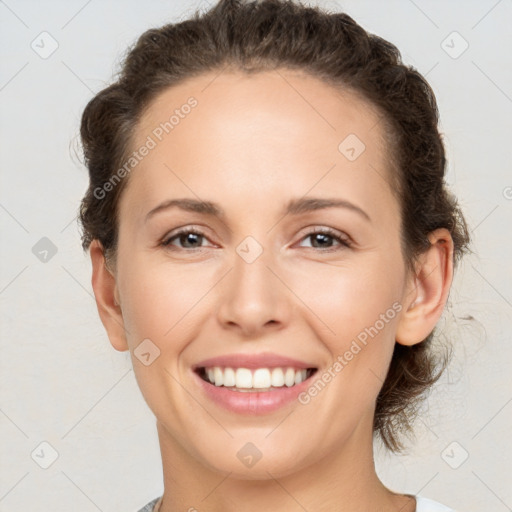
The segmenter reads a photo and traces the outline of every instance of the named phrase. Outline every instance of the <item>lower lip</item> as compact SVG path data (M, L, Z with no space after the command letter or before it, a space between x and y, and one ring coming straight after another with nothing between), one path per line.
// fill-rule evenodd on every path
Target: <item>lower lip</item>
M311 380L311 376L301 383L290 387L285 386L271 391L251 392L232 391L222 386L216 386L207 382L203 379L194 371L193 373L204 394L215 403L230 411L241 414L251 414L256 415L274 412L275 411L294 401L298 401L298 395L309 387Z

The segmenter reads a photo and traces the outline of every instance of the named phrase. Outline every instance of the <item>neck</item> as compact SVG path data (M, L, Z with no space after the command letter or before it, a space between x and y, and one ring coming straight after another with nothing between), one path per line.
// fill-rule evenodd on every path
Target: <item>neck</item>
M157 426L162 457L164 480L164 494L158 512L195 511L222 512L259 512L264 509L276 512L286 512L307 510L324 511L354 512L362 510L385 512L414 512L416 508L415 497L393 493L381 483L375 471L372 432L362 422L343 446L333 450L328 456L304 466L301 470L282 476L276 476L268 472L268 478L257 480L246 480L230 477L230 473L221 473L201 463L185 450L161 423L157 421Z

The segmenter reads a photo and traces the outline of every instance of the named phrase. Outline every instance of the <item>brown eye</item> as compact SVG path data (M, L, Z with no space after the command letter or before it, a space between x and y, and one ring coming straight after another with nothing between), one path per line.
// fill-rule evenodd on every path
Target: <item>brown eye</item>
M161 245L170 248L174 245L173 243L176 239L182 245L177 249L197 249L203 246L201 242L206 239L205 235L201 232L189 229L185 229L187 230L182 230L174 234L170 237L163 241Z
M321 230L316 230L311 232L305 236L302 240L310 239L312 242L312 248L318 248L333 249L333 241L338 243L339 246L347 248L351 246L350 242L345 238L339 235L338 232L328 228L324 228Z

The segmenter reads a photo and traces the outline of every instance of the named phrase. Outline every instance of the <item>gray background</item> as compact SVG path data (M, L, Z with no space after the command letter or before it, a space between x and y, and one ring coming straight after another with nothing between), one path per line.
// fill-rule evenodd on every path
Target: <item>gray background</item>
M76 154L79 119L86 102L108 83L124 50L145 29L187 17L196 7L207 8L208 2L172 1L0 1L1 190L0 194L1 252L0 296L1 314L0 402L0 511L134 511L162 492L162 470L154 418L137 387L128 354L113 350L99 319L92 293L90 260L82 253L76 219L78 204L87 187L87 173ZM510 485L512 390L510 384L512 289L511 255L512 187L511 159L512 67L510 63L512 0L450 1L403 0L381 1L312 2L333 10L345 10L369 30L397 44L405 60L427 76L437 95L449 161L448 181L459 198L471 228L476 253L459 268L439 330L456 346L453 363L425 404L416 428L418 439L406 456L390 456L376 443L376 467L385 484L394 490L421 494L466 512L512 510L512 489ZM47 57L53 43L59 47Z

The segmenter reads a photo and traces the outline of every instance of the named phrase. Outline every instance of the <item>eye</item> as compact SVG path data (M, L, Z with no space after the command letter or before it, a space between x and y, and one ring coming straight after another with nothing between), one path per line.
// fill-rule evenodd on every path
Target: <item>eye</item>
M206 240L205 234L198 230L188 228L186 229L182 229L171 236L162 241L161 245L168 248L173 249L175 248L173 243L176 239L178 241L183 245L177 249L198 249L202 247L201 241Z
M312 243L311 248L317 248L327 252L329 251L352 247L350 240L336 231L330 228L322 228L311 231L300 240L305 240L310 239ZM171 250L188 249L200 249L205 246L201 243L207 239L206 235L199 230L188 228L184 228L174 233L159 244ZM176 247L175 241L179 242L181 246ZM339 247L333 246L333 241L337 243Z
M328 250L338 250L351 247L352 245L348 238L343 236L336 231L329 228L322 228L309 232L306 236L301 239L303 240L310 239L312 242L312 248L318 248ZM342 247L333 247L332 242L334 240Z

